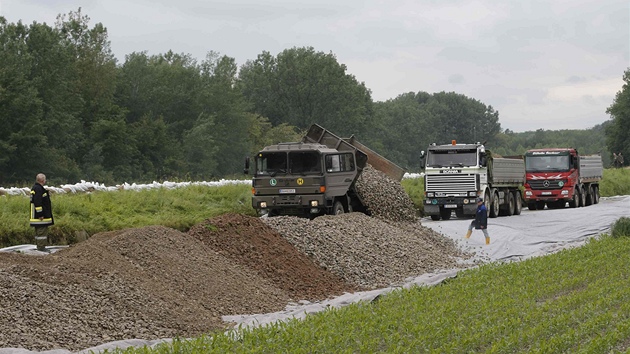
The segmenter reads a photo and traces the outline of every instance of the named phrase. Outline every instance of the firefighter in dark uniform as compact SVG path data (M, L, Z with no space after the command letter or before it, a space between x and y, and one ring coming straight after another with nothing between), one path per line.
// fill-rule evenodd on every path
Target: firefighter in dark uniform
M35 239L38 251L46 251L46 246L48 243L48 226L53 225L54 221L52 213L51 203L49 191L43 186L46 182L46 177L42 172L36 176L36 181L31 190L30 202L31 206L31 210L30 225L35 228Z

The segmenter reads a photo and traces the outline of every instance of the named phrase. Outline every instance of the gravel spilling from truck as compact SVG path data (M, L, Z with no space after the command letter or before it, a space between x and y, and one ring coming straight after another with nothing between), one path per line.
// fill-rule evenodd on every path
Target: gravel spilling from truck
M390 178L384 173L373 168L368 164L364 169L357 181L356 189L371 215L381 219L398 222L415 222L418 220L417 211L414 206L413 202L402 186L401 183Z

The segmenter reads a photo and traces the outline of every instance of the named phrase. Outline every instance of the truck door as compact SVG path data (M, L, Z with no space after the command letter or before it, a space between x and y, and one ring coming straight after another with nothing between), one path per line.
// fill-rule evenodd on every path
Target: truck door
M331 197L345 195L357 174L356 165L354 159L354 155L351 153L340 153L338 154L330 154L325 156L326 180L327 189L326 194Z

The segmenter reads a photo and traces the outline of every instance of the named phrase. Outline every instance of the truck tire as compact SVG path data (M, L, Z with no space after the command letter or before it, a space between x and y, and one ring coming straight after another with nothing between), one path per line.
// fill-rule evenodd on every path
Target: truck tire
M582 188L581 186L580 191L579 207L585 207L586 205L586 195L585 191L583 187Z
M514 209L513 214L516 215L520 215L522 210L522 200L520 191L515 191L514 194Z
M499 216L499 195L497 191L494 191L493 196L491 200L490 210L489 211L489 215L491 218L495 218Z
M344 214L345 212L343 205L340 201L336 201L334 204L332 212L333 215L337 215Z
M432 215L430 216L433 221L438 221L440 220L440 216L438 215Z
M570 202L569 200L569 207L572 208L577 208L579 205L579 200L580 200L578 191L579 190L575 189L573 194L573 198Z
M443 220L449 220L451 217L452 212L451 209L447 209L445 208L440 210L440 215Z
M589 186L588 189L586 196L585 205L585 206L589 206L593 204L593 197L594 193L593 186Z
M513 194L512 193L508 191L507 194L507 202L504 211L505 216L512 216L514 211L514 207L515 203Z
M537 209L536 204L535 202L528 202L527 205L528 209L531 210L535 210Z

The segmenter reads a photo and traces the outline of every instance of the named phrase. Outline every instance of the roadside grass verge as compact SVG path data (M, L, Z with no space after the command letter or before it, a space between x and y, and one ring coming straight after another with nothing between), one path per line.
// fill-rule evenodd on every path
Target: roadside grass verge
M75 231L84 231L89 235L100 232L152 225L161 225L184 231L205 219L231 212L251 215L255 215L255 211L251 206L251 186L244 184L230 184L221 186L206 186L194 185L173 189L164 188L135 191L131 190L53 195L52 200L55 225L49 228L50 239L56 244L71 243L75 241ZM33 242L33 231L29 224L29 198L22 196L1 196L0 201L0 247Z
M115 353L333 353L411 353L424 352L447 353L599 353L626 352L630 343L630 257L630 237L616 238L605 235L588 242L585 246L513 263L494 263L460 272L457 277L435 286L395 290L371 302L364 302L308 315L305 319L276 323L255 328L240 328L231 332L210 334L192 340L177 340L154 347L118 349Z
M603 178L600 184L600 196L607 196L630 195L630 169L605 169L604 172Z

